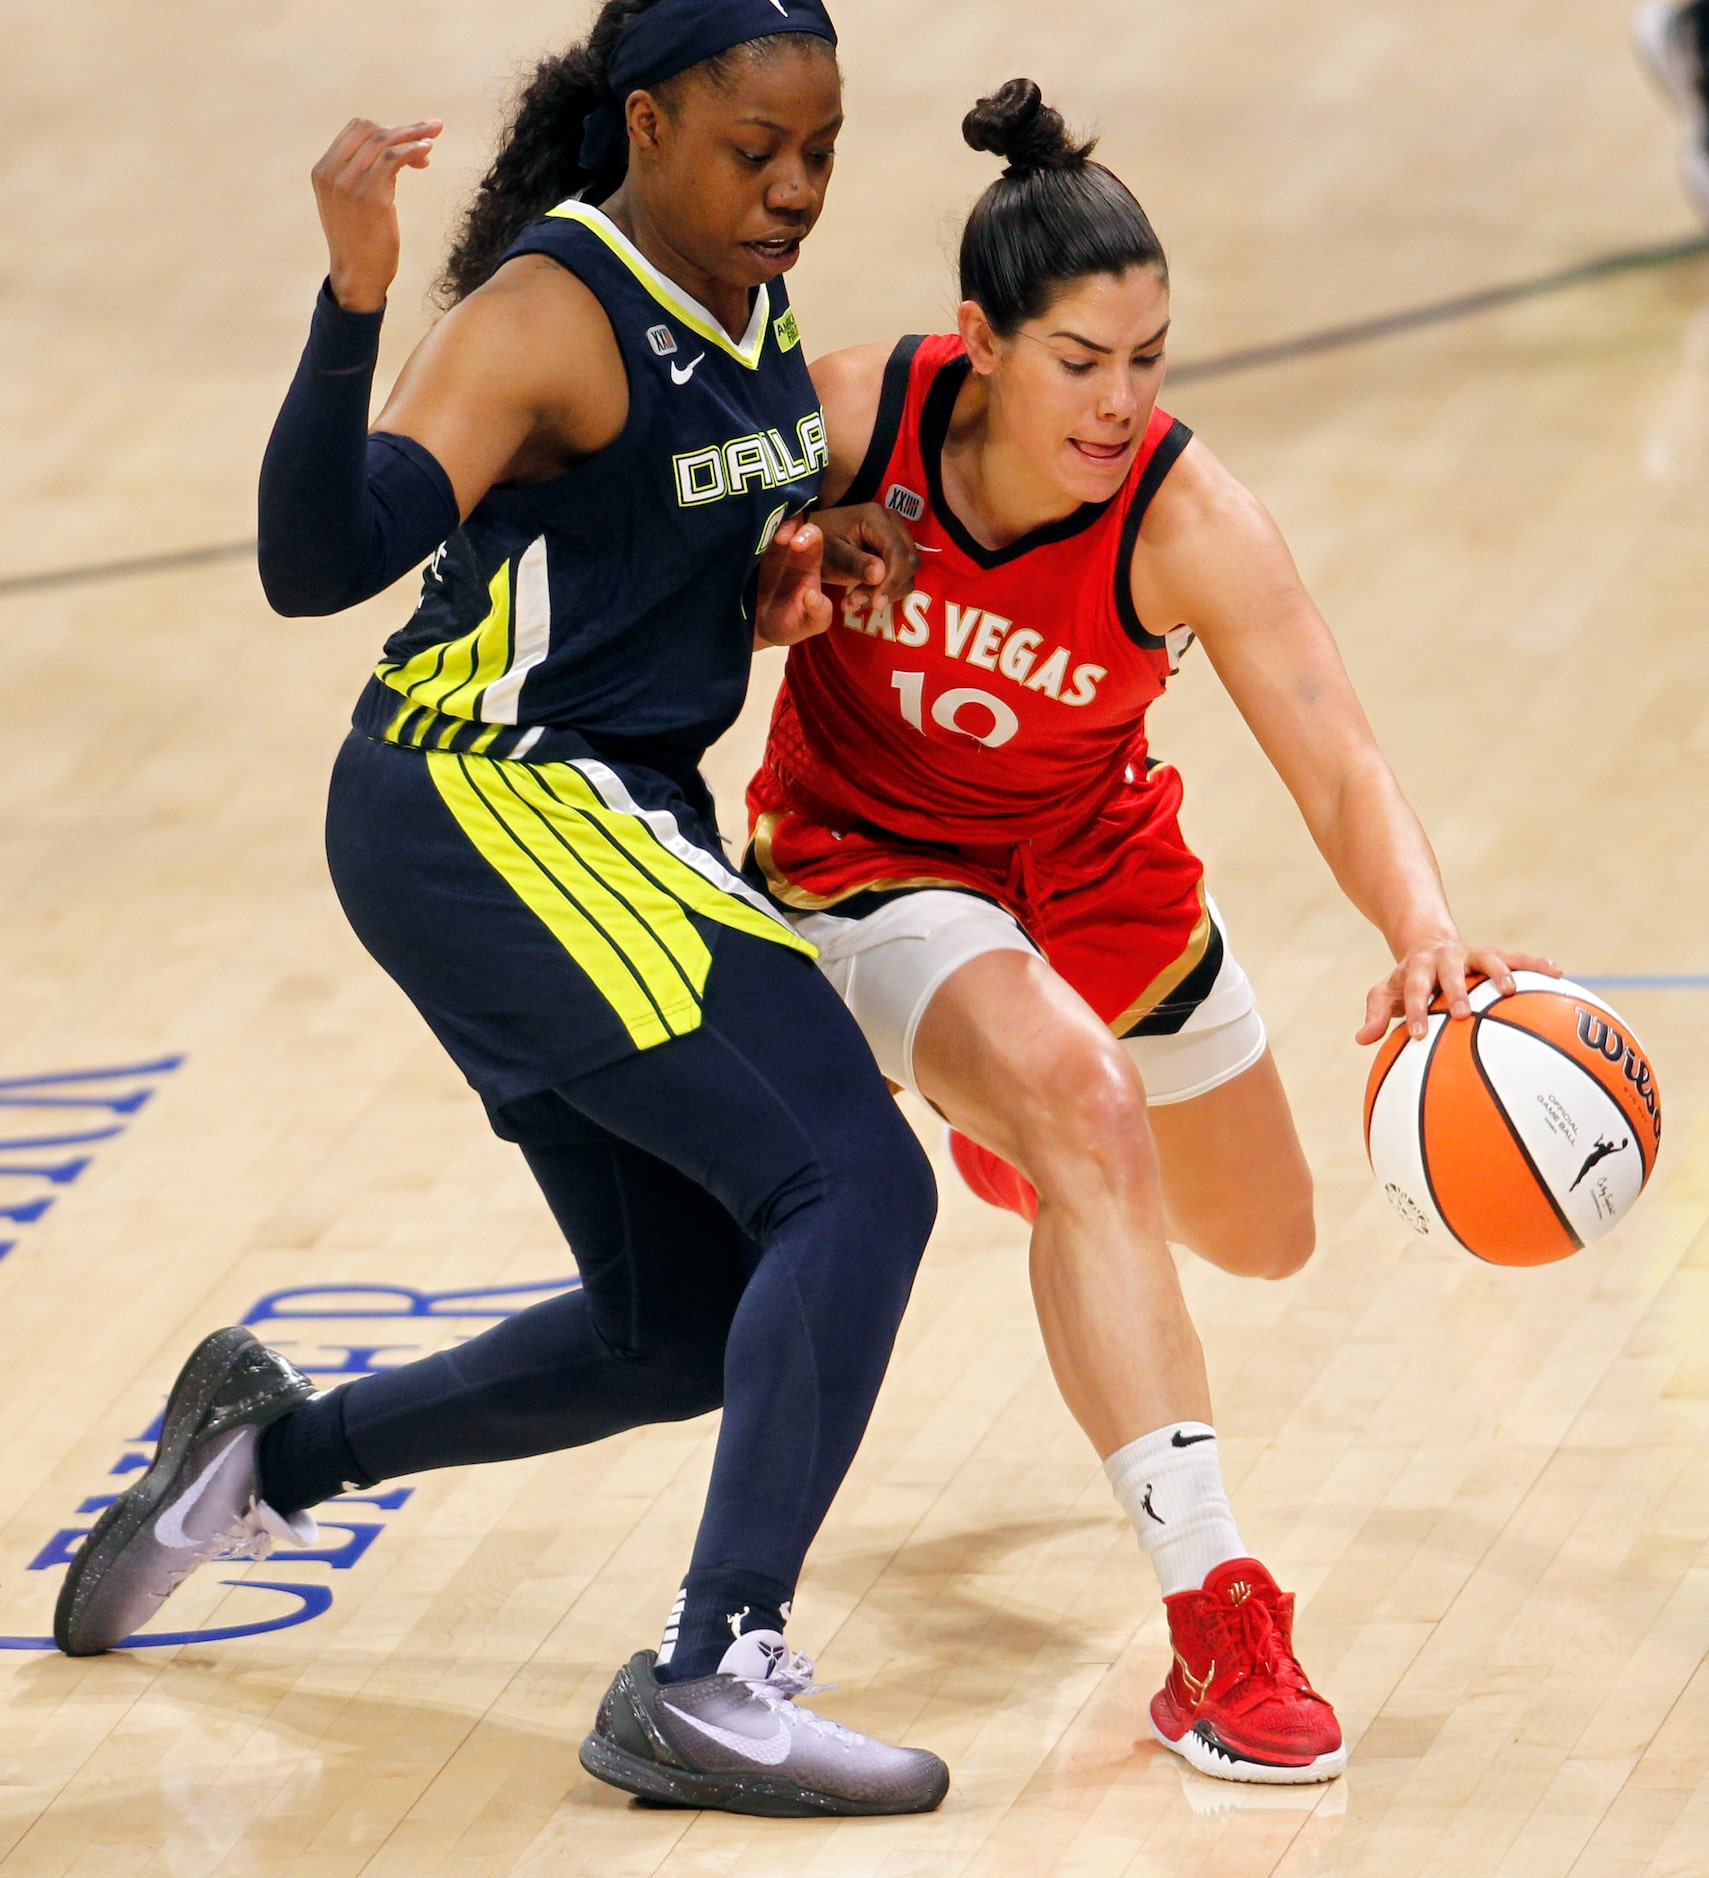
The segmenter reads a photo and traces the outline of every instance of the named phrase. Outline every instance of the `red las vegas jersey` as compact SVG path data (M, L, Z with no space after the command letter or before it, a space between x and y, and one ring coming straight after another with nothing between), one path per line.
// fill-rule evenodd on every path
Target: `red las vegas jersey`
M1143 513L1192 434L1161 410L1154 414L1129 477L1118 495L993 551L979 544L945 502L941 456L958 394L972 366L957 335L900 341L887 367L873 442L846 502L879 501L906 519L923 554L917 584L899 608L871 608L852 594L829 631L791 649L765 758L773 774L839 815L918 841L977 843L1051 842L1088 822L1129 777L1145 776L1144 712L1161 692L1191 635L1182 629L1153 632L1136 616L1129 575Z

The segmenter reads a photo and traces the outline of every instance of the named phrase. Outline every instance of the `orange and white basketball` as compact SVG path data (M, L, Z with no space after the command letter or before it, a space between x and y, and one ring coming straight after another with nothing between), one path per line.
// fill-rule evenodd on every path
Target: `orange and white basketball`
M1368 1081L1365 1108L1366 1146L1373 1170L1396 1211L1419 1234L1453 1243L1494 1264L1526 1267L1562 1260L1607 1232L1630 1210L1653 1170L1661 1132L1661 1100L1649 1059L1631 1029L1604 1001L1569 981L1518 971L1516 992L1504 996L1487 980L1474 986L1471 1019L1451 1020L1440 995L1431 1006L1426 1037L1415 1041L1400 1027L1382 1045Z

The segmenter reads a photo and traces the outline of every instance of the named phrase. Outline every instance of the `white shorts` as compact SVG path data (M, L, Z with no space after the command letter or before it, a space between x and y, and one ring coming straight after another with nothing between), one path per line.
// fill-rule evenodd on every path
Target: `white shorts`
M794 915L796 930L819 949L821 967L853 1013L887 1078L918 1093L912 1062L915 1036L932 999L953 972L976 957L997 951L1039 952L1012 915L993 902L966 893L924 890L901 895L862 918L838 917L834 912ZM1250 983L1227 944L1225 927L1213 901L1209 909L1224 940L1223 965L1206 995L1174 1034L1130 1036L1124 1040L1154 1107L1182 1103L1205 1094L1251 1069L1267 1049L1267 1036Z

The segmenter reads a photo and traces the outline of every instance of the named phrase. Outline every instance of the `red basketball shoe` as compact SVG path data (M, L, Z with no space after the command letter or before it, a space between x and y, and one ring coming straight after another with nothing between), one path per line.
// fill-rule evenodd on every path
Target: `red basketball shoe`
M1344 1771L1348 1755L1333 1708L1311 1688L1291 1646L1294 1596L1281 1593L1267 1570L1254 1559L1237 1559L1216 1567L1200 1590L1175 1594L1165 1599L1175 1659L1164 1686L1150 1704L1151 1727L1159 1740L1205 1774L1236 1781L1275 1784L1303 1784L1329 1780Z
M1012 1211L1030 1223L1037 1219L1038 1199L1035 1189L1012 1165L952 1128L946 1132L952 1160L965 1183L976 1196L990 1205Z

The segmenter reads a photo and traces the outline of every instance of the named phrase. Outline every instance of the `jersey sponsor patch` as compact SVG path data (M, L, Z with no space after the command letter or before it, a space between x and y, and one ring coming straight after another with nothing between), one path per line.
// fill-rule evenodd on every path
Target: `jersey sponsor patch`
M924 516L926 509L925 498L900 483L890 485L884 499L885 508L901 515L908 521L917 522Z
M648 343L655 355L662 359L673 356L679 350L677 340L671 328L661 324L649 329L646 336Z
M793 310L788 310L774 322L774 332L779 349L786 353L795 349L800 343L801 337L797 319Z

